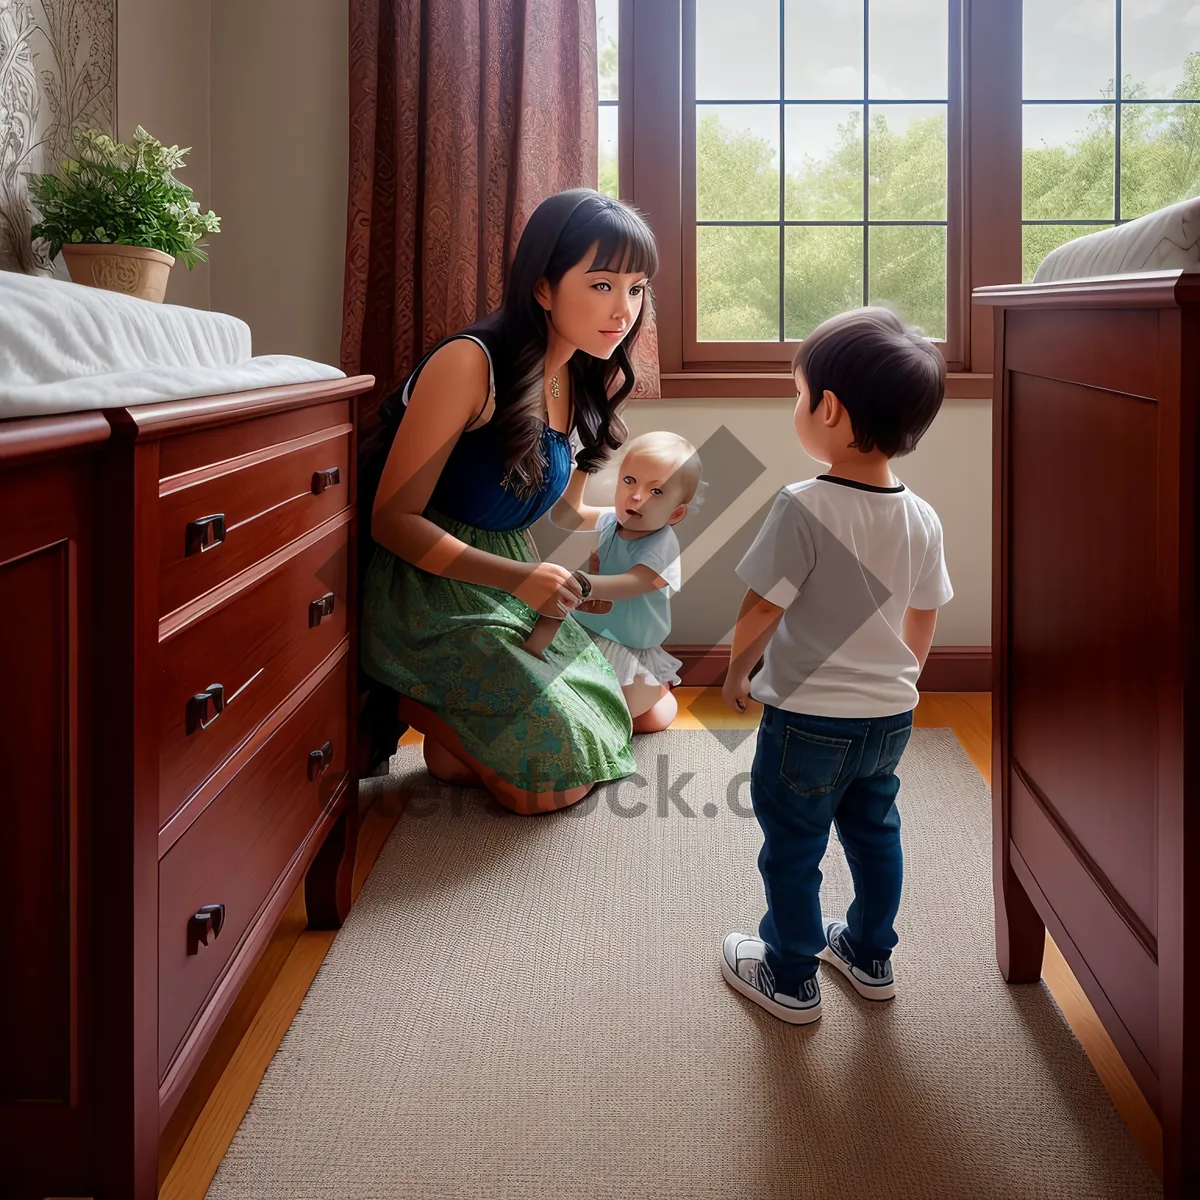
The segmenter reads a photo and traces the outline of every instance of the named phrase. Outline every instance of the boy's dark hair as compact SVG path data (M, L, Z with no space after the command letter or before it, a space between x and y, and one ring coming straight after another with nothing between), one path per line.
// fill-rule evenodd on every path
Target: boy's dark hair
M793 372L800 368L809 387L811 411L816 411L826 390L833 392L849 413L855 448L867 453L877 448L890 458L910 453L938 413L945 394L946 364L937 347L908 327L894 312L878 306L844 312L822 323L801 343L793 362Z

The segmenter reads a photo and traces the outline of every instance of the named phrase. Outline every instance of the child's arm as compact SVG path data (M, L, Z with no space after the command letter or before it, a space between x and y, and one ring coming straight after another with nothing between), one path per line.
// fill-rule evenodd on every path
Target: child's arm
M577 469L573 473L562 496L550 510L550 521L559 528L571 531L594 531L598 520L605 508L583 504L583 496L588 476L587 472Z
M725 702L732 708L744 713L750 689L750 671L760 659L774 634L785 610L765 599L753 590L748 589L743 599L733 633L730 665L722 692Z
M925 556L920 577L911 592L902 621L902 639L918 661L920 671L924 668L934 635L938 609L953 598L954 592L946 568L942 527L937 514L930 508L928 515L932 534Z
M598 554L594 552L589 561L589 569L586 577L591 586L588 599L611 601L625 600L667 588L678 591L682 585L680 547L672 528L668 526L654 534L652 538L637 544L635 562L621 574L599 572L600 563ZM600 511L612 517L612 508Z
M787 606L795 601L816 560L816 550L803 508L786 487L778 493L762 528L737 567L737 576L747 587L733 632L730 665L722 692L726 704L740 712L745 712L750 690L750 672L762 656L775 633Z
M614 601L632 598L668 586L668 581L656 573L651 567L644 565L636 565L627 572L617 575L590 574L586 576L591 584L591 590L587 598Z
M903 640L918 660L919 666L923 670L932 642L936 625L937 609L920 609L908 606L903 617Z

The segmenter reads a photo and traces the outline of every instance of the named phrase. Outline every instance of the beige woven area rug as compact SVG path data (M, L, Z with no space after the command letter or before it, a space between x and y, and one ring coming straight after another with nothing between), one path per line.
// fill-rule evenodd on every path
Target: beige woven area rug
M673 730L636 739L639 774L562 813L532 818L505 815L479 791L443 788L424 772L418 747L404 747L392 762L392 778L365 786L412 786L412 797L277 1053L207 1195L215 1200L388 1200L669 1197L696 1200L821 1197L1027 1200L1159 1197L1161 1190L1043 984L1012 987L1002 981L994 957L988 789L949 730L916 730L900 769L906 880L894 960L899 996L885 1005L859 999L842 978L823 966L824 1017L808 1028L782 1025L727 987L719 973L719 947L728 929L756 930L764 895L755 863L761 839L745 786L755 738ZM823 868L826 911L843 914L852 891L839 844L833 837Z

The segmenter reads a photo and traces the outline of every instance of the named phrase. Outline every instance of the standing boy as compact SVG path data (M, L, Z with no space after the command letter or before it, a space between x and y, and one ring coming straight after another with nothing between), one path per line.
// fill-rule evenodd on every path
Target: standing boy
M793 366L799 395L793 420L800 445L811 458L830 465L826 473L780 490L764 526L736 570L747 587L735 630L724 699L741 712L749 695L764 705L751 776L751 801L765 840L758 861L768 906L756 936L731 932L723 943L722 970L728 984L774 1015L792 1024L808 1024L821 1016L818 958L841 970L861 996L883 1001L894 996L891 956L903 877L896 768L910 736L919 675L932 642L937 610L953 596L944 561L941 524L932 508L891 475L890 459L911 452L938 412L944 396L946 366L938 350L888 310L866 307L822 323L801 345ZM834 824L853 875L854 899L844 920L822 917L819 868ZM761 655L765 663L751 684L749 673Z

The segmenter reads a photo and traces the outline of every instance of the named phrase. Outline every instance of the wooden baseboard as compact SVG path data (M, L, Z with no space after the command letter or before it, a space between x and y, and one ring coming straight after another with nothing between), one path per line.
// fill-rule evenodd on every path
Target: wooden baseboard
M927 692L990 692L992 688L992 656L990 647L986 646L932 647L918 682L919 690Z
M730 656L729 644L698 645L665 645L664 649L683 663L679 671L682 686L719 687L723 685L728 668Z
M989 646L932 647L918 684L922 692L987 692L991 690L991 651ZM706 645L669 645L664 648L683 663L680 673L682 686L722 686L728 668L730 649L728 644Z

